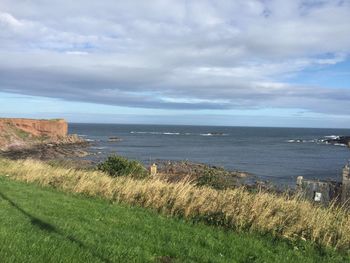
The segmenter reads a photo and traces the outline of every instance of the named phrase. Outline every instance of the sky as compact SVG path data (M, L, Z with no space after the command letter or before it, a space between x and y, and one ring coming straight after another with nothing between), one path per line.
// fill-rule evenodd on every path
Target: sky
M102 0L0 0L0 117L55 118L62 117L71 122L163 124L250 126L350 128L350 0L226 0L130 0L126 1Z

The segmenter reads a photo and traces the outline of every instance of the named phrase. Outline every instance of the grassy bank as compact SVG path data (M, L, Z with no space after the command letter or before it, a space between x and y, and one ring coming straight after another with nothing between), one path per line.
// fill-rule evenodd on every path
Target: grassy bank
M200 224L191 224L179 219L167 218L156 213L145 209L118 204L112 204L105 200L64 193L50 188L42 188L32 184L27 184L0 177L0 262L6 263L13 262L186 262L345 262L350 259L330 251L320 250L305 242L292 244L250 234L236 233Z
M193 220L254 233L267 234L291 240L308 240L322 246L346 250L350 248L350 219L349 214L341 209L316 207L307 202L296 199L290 199L267 193L250 193L242 189L220 191L205 187L198 188L186 182L170 184L155 179L145 180L134 180L126 177L112 178L100 172L89 172L50 166L40 162L32 161L12 161L1 159L0 164L0 173L8 175L13 179L29 182L35 182L41 185L55 187L69 192L80 193L90 196L97 196L108 200L126 203L154 209L164 214L186 218Z

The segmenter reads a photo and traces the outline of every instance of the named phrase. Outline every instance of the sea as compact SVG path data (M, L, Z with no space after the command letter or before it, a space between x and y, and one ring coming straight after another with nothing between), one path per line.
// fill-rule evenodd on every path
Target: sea
M102 161L110 155L115 154L140 161L147 165L156 160L184 160L223 167L229 170L238 170L251 173L255 181L267 181L278 186L294 186L298 175L310 179L331 180L340 181L342 168L350 158L350 149L343 145L326 144L323 139L344 135L350 135L350 129L287 128L247 127L189 126L167 125L140 125L118 124L87 124L69 123L69 133L78 134L92 143L89 150L92 154L88 158L97 162Z

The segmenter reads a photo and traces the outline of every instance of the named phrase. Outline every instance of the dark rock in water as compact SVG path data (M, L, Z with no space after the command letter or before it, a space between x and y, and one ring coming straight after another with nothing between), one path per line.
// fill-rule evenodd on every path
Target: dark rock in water
M224 135L224 133L220 132L212 132L208 134L212 135Z
M111 142L115 142L122 141L122 139L118 137L112 136L114 137L109 137L108 141Z
M350 147L350 136L341 136L339 142L340 140L340 143L344 144Z
M350 147L350 136L332 136L328 137L324 138L326 139L322 139L322 141L327 143L334 144L340 144L345 145L349 147Z

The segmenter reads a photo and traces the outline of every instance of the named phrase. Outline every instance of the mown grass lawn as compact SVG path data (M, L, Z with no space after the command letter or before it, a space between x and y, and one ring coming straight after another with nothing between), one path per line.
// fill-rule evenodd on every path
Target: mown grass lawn
M120 262L350 262L350 256L329 250L318 249L306 242L293 244L287 242L257 235L227 231L216 227L199 224L195 224L178 219L166 217L145 209L118 204L113 204L101 199L89 198L79 195L67 194L51 189L14 181L0 175L0 262Z

